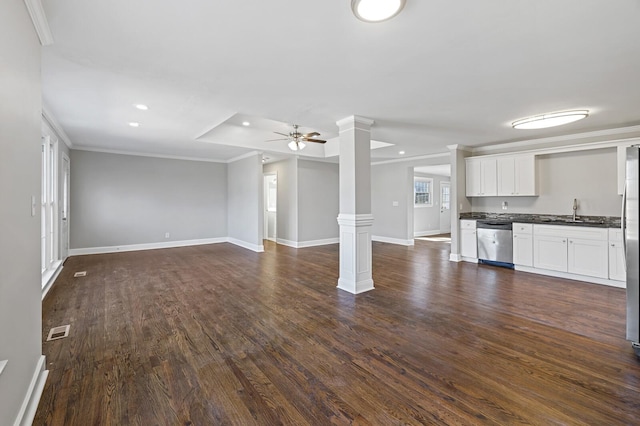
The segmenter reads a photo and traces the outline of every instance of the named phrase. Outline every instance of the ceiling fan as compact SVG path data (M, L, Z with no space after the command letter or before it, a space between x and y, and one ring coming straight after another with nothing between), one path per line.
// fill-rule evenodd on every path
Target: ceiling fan
M285 136L285 138L283 138L268 140L267 142L271 141L290 140L288 146L291 150L296 151L304 149L306 145L305 141L306 142L322 143L323 144L327 142L324 140L314 138L321 135L317 132L314 132L303 134L298 131L299 126L296 124L292 124L293 130L287 134L279 132L273 132L280 135Z

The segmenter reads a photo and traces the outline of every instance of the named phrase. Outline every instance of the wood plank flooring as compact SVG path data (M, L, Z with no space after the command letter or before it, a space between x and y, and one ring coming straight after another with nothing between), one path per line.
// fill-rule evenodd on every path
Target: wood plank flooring
M356 296L337 290L338 244L298 250L266 242L266 253L257 254L229 244L75 257L71 257L43 305L43 342L50 327L71 324L70 337L42 344L50 372L34 425L300 425L349 424L358 425L431 424L639 425L640 421L640 364L625 338L625 290L523 273L489 266L449 262L447 243L417 241L415 248L373 243L374 291ZM73 278L73 272L87 270L87 277Z

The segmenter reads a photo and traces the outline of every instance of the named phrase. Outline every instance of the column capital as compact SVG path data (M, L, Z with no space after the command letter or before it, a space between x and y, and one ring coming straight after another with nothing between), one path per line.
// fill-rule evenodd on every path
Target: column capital
M341 131L349 130L353 128L359 128L365 130L369 130L372 125L374 124L374 120L359 116L353 115L342 119L336 122L337 125Z

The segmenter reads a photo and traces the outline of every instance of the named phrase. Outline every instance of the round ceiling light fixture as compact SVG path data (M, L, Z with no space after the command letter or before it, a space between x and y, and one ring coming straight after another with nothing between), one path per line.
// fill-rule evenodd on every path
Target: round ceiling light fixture
M150 108L147 105L143 104L135 104L135 108L139 109L140 110L146 111Z
M539 129L563 125L586 118L589 114L589 110L572 110L570 111L565 111L549 113L539 115L517 120L512 123L512 127L515 129Z
M407 0L352 0L351 5L353 12L358 19L367 22L381 22L392 18L398 14L403 8Z

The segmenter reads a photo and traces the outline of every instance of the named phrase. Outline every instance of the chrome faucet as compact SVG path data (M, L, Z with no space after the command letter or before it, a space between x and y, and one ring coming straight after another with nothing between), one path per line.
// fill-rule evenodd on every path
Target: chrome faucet
M574 198L573 203L573 216L572 220L575 221L576 221L576 214L578 206L577 201L578 200Z

